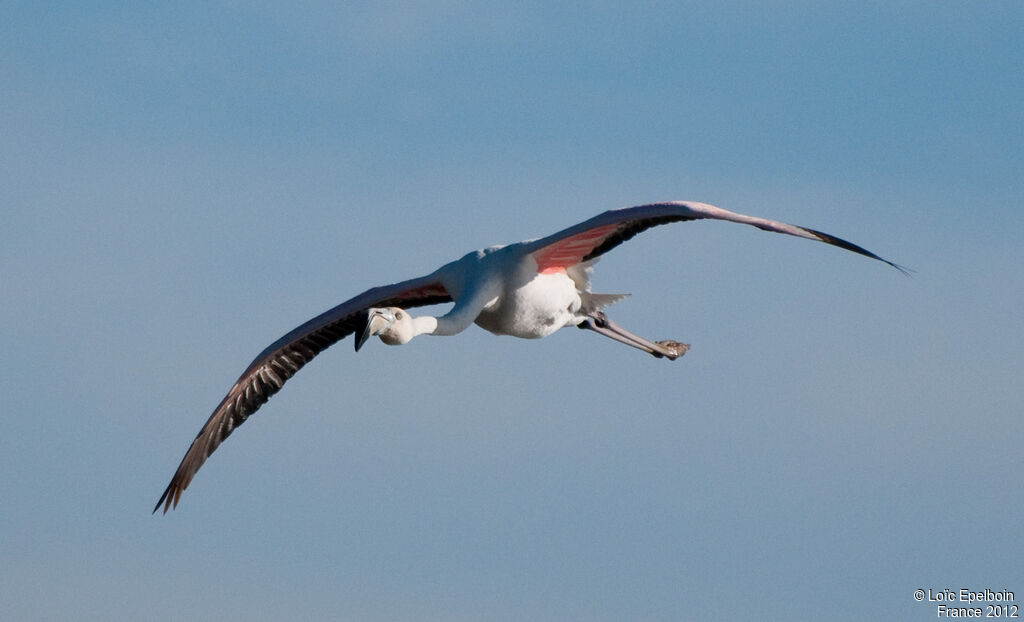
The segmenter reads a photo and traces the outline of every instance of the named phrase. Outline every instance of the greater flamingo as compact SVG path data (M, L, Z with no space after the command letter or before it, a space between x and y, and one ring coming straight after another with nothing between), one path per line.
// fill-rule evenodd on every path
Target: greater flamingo
M357 352L372 335L389 345L405 344L418 335L456 335L474 323L495 334L538 339L568 325L588 329L660 358L675 359L685 353L689 346L672 340L650 341L629 332L609 320L601 310L624 296L591 293L589 278L594 263L603 254L651 227L680 221L715 219L751 225L766 230L824 242L883 262L905 273L905 269L859 246L815 230L731 212L711 205L693 202L665 202L609 211L544 238L474 251L422 277L372 288L300 325L263 350L244 371L198 433L154 509L175 507L196 472L221 442L283 386L285 382L316 355L350 334L358 333L354 344ZM442 316L411 316L406 308L453 302L453 307Z

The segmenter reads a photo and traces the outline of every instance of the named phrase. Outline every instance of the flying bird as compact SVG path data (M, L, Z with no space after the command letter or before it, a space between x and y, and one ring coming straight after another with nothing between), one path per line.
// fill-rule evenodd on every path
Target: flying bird
M531 339L545 337L568 325L590 330L657 357L673 360L685 354L689 345L671 340L652 341L631 333L610 320L602 309L625 296L591 293L589 279L595 262L605 253L649 228L670 223L703 219L715 219L751 225L764 230L819 241L875 259L906 273L904 268L854 244L819 231L728 211L708 204L693 202L664 202L608 211L544 238L476 250L421 277L369 289L298 326L264 349L246 368L200 430L153 510L175 508L182 494L206 459L232 432L282 388L285 382L318 354L350 334L355 334L356 352L374 335L387 345L403 345L419 335L456 335L474 323L493 333ZM448 313L438 316L409 314L409 308L454 302Z

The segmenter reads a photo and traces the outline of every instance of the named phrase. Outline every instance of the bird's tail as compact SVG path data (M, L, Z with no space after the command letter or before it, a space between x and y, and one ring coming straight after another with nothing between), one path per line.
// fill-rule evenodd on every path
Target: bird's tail
M580 313L584 315L593 312L599 311L612 304L629 296L631 294L602 294L588 292L581 294L582 302Z

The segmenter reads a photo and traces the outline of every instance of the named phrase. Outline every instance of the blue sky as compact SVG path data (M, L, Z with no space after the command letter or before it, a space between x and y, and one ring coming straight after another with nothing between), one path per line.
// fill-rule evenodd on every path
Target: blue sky
M1018 3L598 3L557 9L542 3L99 3L7 3L0 7L0 343L8 361L0 378L0 535L0 608L18 620L206 619L454 620L933 619L936 605L914 601L914 589L1010 589L1024 600L1019 518L1023 511L1020 404L1024 137L1024 11ZM614 319L641 334L694 344L683 360L662 362L577 330L536 342L494 337L476 328L451 339L422 338L401 349L372 343L356 356L346 340L311 363L210 458L173 514L148 513L198 428L252 357L292 327L370 286L420 275L473 248L545 235L610 208L668 199L689 199L824 230L917 270L913 278L847 252L726 223L686 223L652 230L603 258L594 289L634 294L611 309Z

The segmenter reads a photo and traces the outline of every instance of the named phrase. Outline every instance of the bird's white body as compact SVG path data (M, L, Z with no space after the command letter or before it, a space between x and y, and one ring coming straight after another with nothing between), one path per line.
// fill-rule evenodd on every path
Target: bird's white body
M501 293L486 304L475 320L476 324L494 334L534 339L545 337L566 326L578 324L582 319L578 313L582 304L580 292L575 282L564 272L535 274L525 283L510 282L501 283Z
M502 246L495 246L473 252L440 268L431 275L451 293L455 303L449 313L435 318L436 322L422 321L425 317L399 316L392 326L377 333L387 345L402 345L418 335L453 335L464 330L473 323L494 334L531 339L546 337L563 327L578 325L586 319L584 312L601 308L623 296L590 293L589 275L596 260L540 270L534 257L522 249L534 240Z
M667 202L609 211L547 237L473 251L425 276L367 290L295 328L261 352L239 378L196 437L159 502L166 512L178 499L204 461L231 432L281 388L287 380L318 353L349 334L357 333L356 350L374 335L389 345L403 345L419 335L456 335L474 323L495 334L533 339L545 337L566 326L583 327L660 358L674 359L684 354L689 346L671 340L652 342L629 332L610 321L601 310L624 296L591 293L589 279L593 265L601 255L649 228L674 222L704 219L722 220L755 226L760 229L820 241L900 267L856 245L815 230L731 212L708 204L689 202ZM405 308L452 302L451 310L441 316L411 316Z
M494 334L533 339L548 336L562 327L582 321L578 313L583 304L582 299L589 291L589 264L544 272L538 270L537 262L528 254L521 252L524 243L496 246L471 253L439 269L434 275L451 291L456 302L450 313L438 318L439 329L424 334L451 334L459 332L474 323Z

